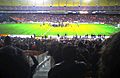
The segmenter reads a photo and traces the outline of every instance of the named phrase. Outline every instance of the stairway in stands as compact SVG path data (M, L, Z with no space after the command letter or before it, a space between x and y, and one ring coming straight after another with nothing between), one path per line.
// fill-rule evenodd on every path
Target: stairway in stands
M48 71L49 71L51 66L50 65L50 59L49 59L40 67L39 67L33 77L34 78L48 78ZM45 59L50 58L50 56L49 56Z

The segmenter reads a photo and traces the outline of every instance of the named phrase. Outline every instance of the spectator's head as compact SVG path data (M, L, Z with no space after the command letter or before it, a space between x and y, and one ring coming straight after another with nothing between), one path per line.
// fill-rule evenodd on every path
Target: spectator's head
M77 51L76 47L72 46L65 46L63 49L63 57L64 61L70 62L75 60L76 53Z
M8 36L6 36L4 40L4 44L6 45L10 45L11 43L11 38Z
M108 39L107 43L105 45L103 51L102 49L103 55L102 53L101 67L101 75L100 73L101 78L119 78L120 76L120 32L115 34L109 39Z
M0 51L0 78L29 78L30 76L30 68L28 62L27 64L24 58L22 58L22 56L14 54L14 55L9 54L2 51Z

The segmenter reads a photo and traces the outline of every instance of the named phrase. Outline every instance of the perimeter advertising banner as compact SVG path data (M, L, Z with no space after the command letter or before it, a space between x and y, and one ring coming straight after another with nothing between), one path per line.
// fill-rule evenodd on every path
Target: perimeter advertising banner
M0 34L0 36L8 36L10 34Z

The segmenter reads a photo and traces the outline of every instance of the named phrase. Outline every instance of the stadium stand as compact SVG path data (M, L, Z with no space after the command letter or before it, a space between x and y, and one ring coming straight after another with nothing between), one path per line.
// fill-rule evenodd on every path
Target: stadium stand
M115 28L116 30L120 30L120 0L92 0L89 2L85 2L85 0L1 0L0 3L0 22L1 26L0 37L0 78L77 78L78 76L81 78L119 78L120 67L119 62L120 62L119 57L119 44L120 46L119 40L120 32L115 32L114 32ZM91 34L87 33L83 36L77 34L73 35L72 35L69 39L68 34L64 33L64 35L60 35L58 32L55 37L50 35L49 39L46 34L50 29L52 32L52 28L56 28L58 31L57 27L59 26L62 30L64 22L67 23L65 26L67 29L66 25L70 23L75 23L77 26L77 23L93 23L109 25L113 25L114 29L114 30L110 29L113 33L106 31L109 35L109 37L107 37L103 34L97 34L99 35ZM39 26L40 27L33 28L35 27L30 27L33 29L39 29L45 30L45 31L41 37L36 37L36 34L32 33L33 36L29 35L29 37L17 37L17 36L13 34L14 33L18 32L11 24L18 24L18 28L23 26L21 24L27 25L26 26L26 27L31 24L37 22ZM8 33L2 31L9 23L11 26L5 29L7 30L12 29L12 34L12 35ZM27 32L27 35L28 33L33 31L26 30L28 29L22 29L21 27L23 33ZM71 25L69 26L73 29L73 33L77 31ZM105 26L108 27L112 28L112 26ZM25 57L21 59L22 55ZM48 29L45 28L49 25ZM80 27L76 26L79 30ZM47 26L43 25L47 23ZM12 37L10 37L6 36L8 35ZM89 29L92 30L96 30L94 29ZM36 32L40 34L42 33ZM26 23L28 24L23 24ZM42 26L40 25L43 24ZM7 39L8 41L5 40Z
M25 14L26 13L22 14L21 13L17 14L8 14L9 16L10 17L15 20L19 22L27 22L31 21L36 22L54 22L52 23L58 22L62 22L60 21L65 22L70 22L74 23L72 22L77 21L81 23L86 23L84 22L88 23L97 22L109 24L117 24L115 23L119 24L120 21L119 20L120 15L118 14L35 14L37 13L33 14L27 14L29 13Z
M0 22L0 23L7 22L16 22L18 21L11 18L6 14L0 14L0 19L1 17Z

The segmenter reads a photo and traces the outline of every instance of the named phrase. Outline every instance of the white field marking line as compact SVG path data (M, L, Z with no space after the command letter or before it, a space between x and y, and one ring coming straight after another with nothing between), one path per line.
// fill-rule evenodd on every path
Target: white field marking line
M44 35L50 31L53 27L52 27L48 29L43 35Z

